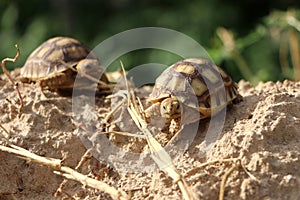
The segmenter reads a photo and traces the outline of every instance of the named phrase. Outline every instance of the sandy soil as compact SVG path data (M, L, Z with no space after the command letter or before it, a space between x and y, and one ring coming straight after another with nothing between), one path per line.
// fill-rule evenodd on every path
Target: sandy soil
M205 121L200 123L198 133L184 153L178 155L174 162L176 168L188 185L190 190L200 199L218 199L222 178L233 168L227 179L225 190L225 199L300 199L300 82L287 81L274 83L273 82L261 83L254 88L248 83L241 80L239 84L239 89L244 101L227 110L225 123L220 136L207 154L203 156L202 133L209 123ZM72 97L64 97L52 92L44 92L36 85L20 85L21 92L24 98L24 108L22 114L18 112L18 99L12 86L7 82L7 78L2 75L0 79L0 124L11 132L9 141L39 155L61 159L64 158L64 165L75 167L86 150L85 146L78 135L82 133L77 122L79 118L74 117L72 110ZM123 190L132 196L132 199L182 199L182 195L177 184L162 171L149 169L144 171L138 170L137 164L130 161L120 167L111 163L106 163L100 152L96 156L100 161L93 159L87 162L85 172L114 187ZM56 199L53 195L63 180L60 176L53 174L51 169L19 158L9 153L0 152L0 199ZM83 186L75 181L69 181L63 191L76 199L111 199L109 195ZM110 108L102 108L108 104L103 97L98 97L96 101L95 113L88 114L94 124L89 127L94 131L98 131L100 120ZM143 144L136 141L133 143L127 136L117 137L110 136L110 140L118 147L130 151L137 151L137 146ZM123 116L117 125L123 127L122 131L132 132L137 130L132 126L126 129L126 124L132 123ZM240 158L241 165L231 162L221 162L226 158ZM203 163L220 159L220 161L201 167ZM13 71L13 76L18 78L18 71ZM60 199L68 199L66 195L60 195ZM82 109L87 109L87 105L81 104ZM145 93L149 92L149 88L141 91ZM82 97L88 99L93 97ZM2 139L2 144L6 143ZM122 144L127 141L127 145Z

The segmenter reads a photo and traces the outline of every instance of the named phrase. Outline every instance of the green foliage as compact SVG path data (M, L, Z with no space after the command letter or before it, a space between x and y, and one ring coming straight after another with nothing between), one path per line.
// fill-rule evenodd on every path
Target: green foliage
M247 0L239 2L228 0L214 0L210 1L198 0L187 1L183 0L173 1L169 0L161 1L118 0L102 1L91 0L87 1L73 0L62 0L45 1L31 0L26 1L16 0L12 1L4 0L0 2L0 52L1 58L12 57L17 53L14 44L19 44L21 51L21 56L17 63L9 65L9 69L22 66L28 56L37 46L50 37L61 35L70 36L78 39L92 48L110 36L129 29L140 27L153 26L169 28L184 33L199 42L209 53L215 62L227 70L236 81L243 78L248 80L255 84L260 81L291 79L300 79L299 53L300 11L296 1L287 3L282 0L269 1ZM158 63L169 65L181 58L171 53L159 50L146 49L128 53L119 58L110 66L109 70L115 70L119 68L119 59L121 59L127 69L146 63ZM291 7L295 9L287 9Z
M234 34L229 30L222 28L217 29L217 34L219 38L210 51L212 56L217 63L225 62L225 65L230 73L231 74L236 74L238 69L242 76L241 78L246 79L255 84L259 81L273 81L287 79L291 79L300 80L300 49L299 45L300 27L300 10L289 10L285 12L279 11L274 11L267 16L251 31L245 36L235 39ZM234 69L228 65L229 61L233 61L229 63L233 66L235 65Z

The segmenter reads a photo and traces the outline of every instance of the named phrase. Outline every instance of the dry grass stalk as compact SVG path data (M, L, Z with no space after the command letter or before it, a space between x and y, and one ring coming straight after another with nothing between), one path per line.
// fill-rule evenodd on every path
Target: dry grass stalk
M228 162L233 163L231 162L236 162L237 158L225 158L223 159L218 159L206 162L197 167L192 169L189 171L185 173L184 177L187 177L197 173L199 171L203 168L209 165L212 165L216 163L224 163Z
M8 139L11 135L11 134L5 127L0 124L0 128L6 133L6 137L5 135L1 133L1 134L6 141L8 141L7 137Z
M231 173L232 173L237 166L235 165L233 165L230 169L226 171L222 179L220 187L219 196L219 200L223 200L224 198L225 188L226 186L226 182Z
M152 158L156 163L159 167L162 170L173 179L175 183L177 183L182 193L184 199L188 200L196 198L192 195L192 194L188 187L186 183L179 173L177 172L175 167L170 156L160 144L153 136L151 132L147 127L147 125L146 121L142 118L142 114L137 111L133 103L131 103L128 108L128 110L132 118L137 126L143 133L146 137L147 143L150 149Z
M243 170L252 180L253 180L259 183L261 182L255 177L255 176L250 173L242 163L241 158L227 158L223 159L218 159L204 163L198 167L191 170L185 173L184 177L193 176L191 175L195 174L203 168L209 165L212 165L218 163L232 163L232 165L225 173L222 178L221 184L220 185L219 196L219 200L223 200L226 186L226 182L231 173L236 169L237 171L241 166Z
M81 172L81 169L84 163L86 163L86 161L92 157L92 149L88 149L83 156L82 156L80 161L75 168L75 169L77 172ZM63 193L67 195L63 190L63 187L67 184L68 180L66 179L64 179L56 191L54 195L56 197L60 196L62 192Z
M22 148L15 145L9 145L12 147L8 147L0 145L0 150L5 152L12 153L19 156L23 159L40 164L41 165L49 167L55 170L54 173L79 182L86 186L88 186L97 189L110 195L113 199L124 200L129 199L129 196L123 191L118 190L110 186L103 182L87 177L87 176L80 173L69 167L65 166L62 165L62 160L47 157L43 157L30 152L25 149Z
M133 133L124 132L116 131L109 131L101 134L115 134L129 137L133 137L137 138L146 139L146 136L142 135L135 134Z
M127 101L125 99L122 101L108 113L104 119L104 122L107 123L109 122L115 112L117 112L120 108L121 110L122 105Z
M131 117L137 126L142 132L145 136L149 147L151 152L151 156L160 169L164 171L167 175L171 177L173 180L179 187L182 193L183 199L189 200L196 199L195 195L190 191L188 186L182 177L177 171L174 165L170 156L160 144L153 136L151 132L148 128L148 125L144 117L143 112L143 108L138 99L135 95L134 91L130 88L129 88L123 64L121 61L121 66L123 70L127 91L127 109Z
M227 29L222 27L221 27L217 29L217 34L221 40L224 46L225 51L227 51L231 56L233 60L236 64L244 78L247 80L252 80L253 74L246 62L244 58L239 50L236 46L236 42L233 33Z

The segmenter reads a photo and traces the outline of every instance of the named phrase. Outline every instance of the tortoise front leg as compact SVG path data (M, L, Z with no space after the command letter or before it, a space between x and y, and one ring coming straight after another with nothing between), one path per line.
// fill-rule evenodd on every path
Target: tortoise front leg
M211 117L217 114L224 109L227 105L226 104L222 105L216 106L212 108L207 108L199 107L198 110L200 113L200 119L202 119L206 118Z
M169 126L169 132L172 136L174 135L180 130L181 126L181 117L177 117L179 118L172 119Z
M179 118L170 119L166 119L165 118L166 122L164 126L161 131L164 132L168 132L172 135L176 133L180 128L181 122L181 117L177 117ZM154 116L161 116L160 109L161 103L159 102L157 102L153 104L145 110L145 116L147 123L150 123L151 121L151 117Z
M207 108L199 107L198 110L200 113L200 118L202 119L207 118L211 116L211 112L212 113L210 108Z

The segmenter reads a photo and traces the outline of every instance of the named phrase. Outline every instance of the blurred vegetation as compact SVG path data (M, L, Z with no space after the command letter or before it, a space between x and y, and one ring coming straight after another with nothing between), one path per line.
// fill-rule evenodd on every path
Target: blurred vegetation
M275 0L271 1L247 0L238 2L231 0L213 0L209 1L199 0L186 1L182 0L175 1L167 0L163 1L155 0L115 0L101 1L91 0L85 1L81 0L53 0L49 1L31 0L0 0L0 52L1 58L14 56L16 52L14 44L19 44L21 51L21 56L17 63L9 65L9 69L22 66L30 53L45 40L51 37L61 35L73 37L81 41L92 48L109 37L120 32L139 27L154 26L172 29L184 33L199 42L209 53L215 62L223 67L235 80L246 79L255 84L259 81L273 81L287 79L300 80L300 55L299 51L300 21L300 2L296 0ZM177 61L179 56L158 50L141 50L124 55L120 58L127 67L153 62L169 65ZM119 66L119 62L114 62L110 68L112 70Z

